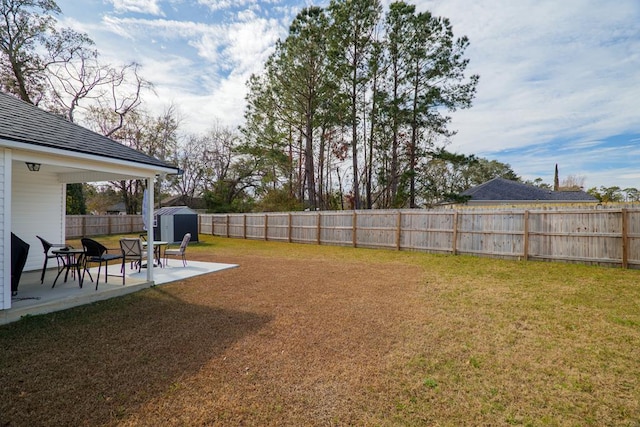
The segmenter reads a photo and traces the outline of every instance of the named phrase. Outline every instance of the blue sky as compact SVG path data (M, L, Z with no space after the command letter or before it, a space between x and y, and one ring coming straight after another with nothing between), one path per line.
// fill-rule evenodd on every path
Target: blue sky
M471 42L467 55L470 60L469 72L481 75L473 108L454 113L452 127L459 133L451 139L450 150L509 163L516 172L526 179L542 178L549 183L553 182L554 165L558 163L561 180L570 175L585 178L585 187L614 186L640 188L640 0L481 0L416 0L416 7L450 19L456 36L467 35ZM204 133L215 122L232 126L241 124L244 110L245 82L252 73L259 72L278 38L286 37L288 25L302 7L312 4L326 6L327 1L266 0L57 0L63 12L61 23L89 34L104 59L114 64L135 61L141 64L143 75L155 84L157 96L147 96L148 108L159 112L173 102L180 110L185 130Z

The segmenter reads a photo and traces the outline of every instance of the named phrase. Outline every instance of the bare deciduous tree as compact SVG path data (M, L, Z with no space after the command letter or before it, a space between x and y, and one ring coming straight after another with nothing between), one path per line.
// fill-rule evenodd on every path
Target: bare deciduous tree
M559 191L576 191L584 189L585 182L587 177L574 175L570 175L561 181L561 183L559 187Z
M0 80L0 86L4 92L11 93L25 101L37 105L48 95L48 88L46 74L49 68L55 65L69 62L94 43L87 35L67 28L61 30L56 27L57 21L55 16L60 14L61 10L53 0L3 0L0 4Z

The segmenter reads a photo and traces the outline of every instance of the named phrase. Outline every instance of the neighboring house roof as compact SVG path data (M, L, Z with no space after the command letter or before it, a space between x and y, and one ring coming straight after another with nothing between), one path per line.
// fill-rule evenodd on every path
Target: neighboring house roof
M569 201L592 202L599 202L599 200L590 194L583 191L577 190L573 190L569 191L556 191L552 192L553 200L562 201Z
M72 123L57 115L45 111L5 93L0 93L0 139L4 139L27 144L75 152L102 156L123 161L135 162L165 168L177 169L162 161L123 145L115 141L76 124Z
M120 202L110 206L105 210L108 212L126 212L126 206L124 202Z
M597 202L597 199L591 195L583 191L553 191L544 189L530 185L497 177L475 187L468 189L461 193L461 196L471 196L470 201L551 201L591 202Z
M161 202L162 206L187 206L193 209L205 209L206 205L204 199L199 197L194 197L192 198L185 195L178 195L165 198Z

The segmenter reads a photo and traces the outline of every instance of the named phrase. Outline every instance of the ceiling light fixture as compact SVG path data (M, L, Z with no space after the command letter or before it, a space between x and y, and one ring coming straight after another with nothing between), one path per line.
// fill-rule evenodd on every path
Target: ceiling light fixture
M25 162L29 170L29 171L36 172L40 170L41 164L39 163L29 162Z

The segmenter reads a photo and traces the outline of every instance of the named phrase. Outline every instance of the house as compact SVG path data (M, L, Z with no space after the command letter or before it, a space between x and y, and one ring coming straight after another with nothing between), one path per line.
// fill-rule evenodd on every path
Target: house
M125 215L126 213L126 207L124 202L120 202L109 206L106 210L106 214L109 215Z
M24 271L41 269L43 257L42 246L36 235L41 236L52 242L65 242L66 184L73 183L115 181L125 179L142 179L152 186L157 174L178 174L178 169L159 160L139 152L4 93L0 93L0 310L11 308L11 232L31 245ZM153 191L148 201L148 221L152 222ZM147 281L153 282L153 268L147 268Z
M206 211L206 204L204 199L200 197L191 197L184 195L174 195L161 200L161 206L163 207L186 206L194 210L202 212Z
M591 195L583 191L553 191L518 182L505 179L500 177L496 177L482 184L464 191L459 195L469 197L467 204L471 205L488 204L511 204L534 203L540 202L545 203L598 203L597 199Z

